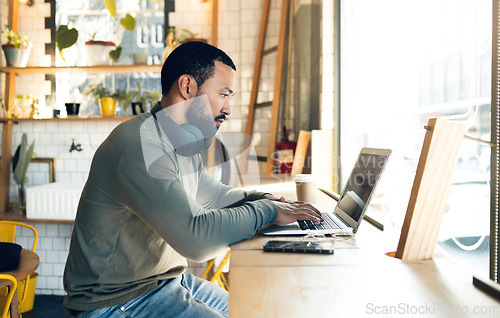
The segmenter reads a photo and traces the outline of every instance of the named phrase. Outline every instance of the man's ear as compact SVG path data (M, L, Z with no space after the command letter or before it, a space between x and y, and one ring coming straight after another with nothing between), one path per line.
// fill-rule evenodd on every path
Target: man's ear
M183 75L179 77L178 81L177 81L180 93L185 99L189 99L195 97L197 93L197 86L196 82L193 78L188 75Z

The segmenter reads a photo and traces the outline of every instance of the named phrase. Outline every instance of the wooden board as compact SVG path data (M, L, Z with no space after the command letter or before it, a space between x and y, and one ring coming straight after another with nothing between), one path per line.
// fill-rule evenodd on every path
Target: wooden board
M248 136L252 136L254 123L255 109L258 107L264 107L271 106L270 130L265 171L267 175L272 173L274 164L273 160L278 132L279 114L280 105L283 94L283 83L285 67L285 55L288 36L288 23L290 4L290 0L282 0L281 7L280 20L277 46L266 49L264 47L267 36L267 28L269 21L269 15L271 8L271 0L263 0L262 13L259 32L252 84L246 127L245 131ZM262 66L263 57L276 51L276 66L274 74L273 100L257 103ZM250 143L244 145L244 151L242 156L241 173L245 174L247 169L248 153L248 147Z
M451 180L459 155L460 148L464 135L465 128L463 124L442 119L429 119L429 128L426 133L406 213L396 254L397 258L409 261L423 260L432 258L445 208L451 185Z
M292 168L291 173L292 177L298 174L301 174L304 166L306 156L310 138L311 137L311 133L307 131L301 130L299 133L297 144L294 156Z
M7 122L2 124L2 149L0 163L0 211L8 211L9 194L10 176L12 170L11 163L12 154L11 153L12 144L13 126L13 122Z
M266 174L272 174L274 161L273 160L276 144L278 133L279 114L281 99L283 92L283 82L285 66L285 51L287 39L288 23L290 1L286 0L282 0L279 33L277 52L277 57L275 73L273 97L271 109L272 114L271 118L269 138L267 155Z

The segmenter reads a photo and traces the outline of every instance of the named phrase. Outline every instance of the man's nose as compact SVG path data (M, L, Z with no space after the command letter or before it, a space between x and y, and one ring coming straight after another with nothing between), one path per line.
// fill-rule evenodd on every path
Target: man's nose
M221 108L221 112L225 114L227 116L231 115L231 108L230 103L228 100L224 105L222 109Z

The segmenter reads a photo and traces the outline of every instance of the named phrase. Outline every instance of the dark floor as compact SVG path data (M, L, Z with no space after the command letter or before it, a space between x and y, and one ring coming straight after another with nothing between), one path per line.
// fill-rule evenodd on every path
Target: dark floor
M35 295L34 302L33 310L22 314L23 318L65 318L70 317L63 306L63 296L43 295Z

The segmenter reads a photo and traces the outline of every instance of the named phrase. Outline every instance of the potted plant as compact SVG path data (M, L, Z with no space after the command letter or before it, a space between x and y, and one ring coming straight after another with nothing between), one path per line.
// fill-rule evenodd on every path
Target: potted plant
M165 42L165 48L163 49L162 56L162 61L165 62L165 61L168 56L178 45L178 43L176 37L176 32L175 28L171 27L164 42Z
M177 30L171 27L164 42L165 42L165 47L162 53L162 59L164 63L170 53L179 45L187 42L194 41L199 41L207 43L208 42L206 39L198 37L199 33L195 33L187 29L181 29L182 32L177 39L176 33L177 35Z
M199 41L207 43L207 40L203 38L198 37L199 33L195 33L187 29L182 29L182 32L180 36L178 37L177 41L180 45L181 44L192 41Z
M128 92L125 105L131 104L132 111L133 115L135 115L147 112L161 97L161 94L157 92L143 91L142 90L139 82L136 82L137 88L139 88L135 91Z
M125 16L119 19L116 18L116 5L115 0L105 0L104 3L113 21L115 30L114 40L97 40L95 37L97 32L94 32L90 39L85 42L89 58L90 65L109 65L112 61L117 62L120 56L122 49L119 43L121 40L124 30L128 30L131 31L135 29L135 19L133 15L127 12ZM76 43L78 31L70 25L59 25L56 34L56 45L62 54L62 50L70 47ZM101 26L96 26L100 31L104 28ZM105 27L103 31L107 31Z
M123 91L119 90L113 93L108 89L101 83L89 86L87 90L85 91L85 95L92 95L95 104L99 103L100 107L102 116L107 117L111 117L115 115L116 106L117 102L123 100L126 96Z
M91 38L91 39L85 42L89 56L89 61L91 65L108 65L112 62L117 62L121 55L122 48L120 44L116 45L116 41L100 40L95 40L94 38L96 33L94 33ZM135 18L128 12L124 17L119 20L115 27L117 31L114 38L121 39L124 29L131 31L135 30ZM106 6L112 18L116 18L116 8L113 9L108 7L108 3L113 3L114 7L114 0L110 1L105 1Z
M3 44L2 47L5 55L7 66L12 67L26 67L33 44L29 41L27 37L17 32L14 32L9 25L5 25L5 27L2 33L6 33L7 37L7 43Z
M112 41L95 40L95 32L89 40L85 42L89 59L90 65L110 65L112 61L117 61L121 53L121 47L117 48L115 43Z

